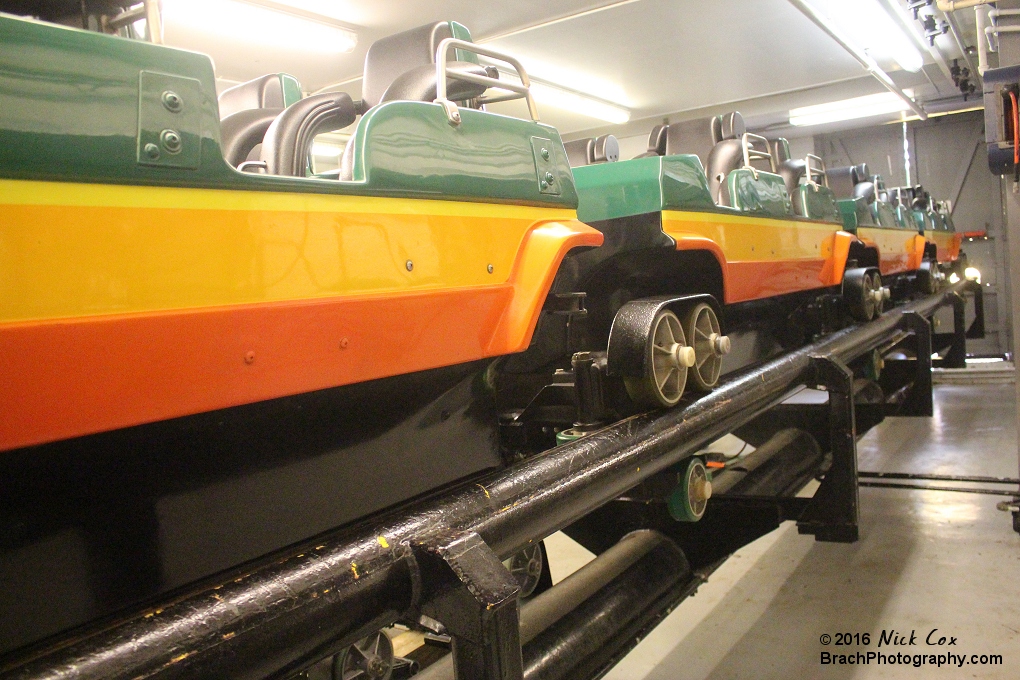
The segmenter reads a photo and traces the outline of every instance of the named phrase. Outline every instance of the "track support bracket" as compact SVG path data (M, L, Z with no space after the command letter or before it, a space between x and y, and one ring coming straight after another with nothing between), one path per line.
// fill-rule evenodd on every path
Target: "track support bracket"
M907 397L895 415L901 416L924 417L932 417L934 412L933 404L932 359L932 328L930 322L923 316L915 312L903 312L901 323L905 329L913 333L915 340L916 356L915 379Z
M456 677L468 680L523 680L523 670L520 638L518 602L519 586L498 557L476 532L456 534L444 540L413 546L420 581L421 597L418 613L441 623L451 638Z
M828 392L828 423L832 463L818 489L797 522L799 534L813 534L818 541L850 543L857 541L859 536L859 496L857 471L856 432L853 393L853 373L844 363L827 356L812 356L813 383Z

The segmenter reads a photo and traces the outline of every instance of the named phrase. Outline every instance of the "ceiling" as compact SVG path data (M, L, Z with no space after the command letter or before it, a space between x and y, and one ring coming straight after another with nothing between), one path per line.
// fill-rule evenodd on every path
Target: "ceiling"
M559 128L566 138L608 132L621 136L642 134L662 118L677 120L740 108L752 128L778 130L790 136L821 131L810 128L788 129L789 108L884 91L853 57L786 0L622 0L518 0L510 4L468 0L274 0L341 21L358 33L358 45L348 54L326 55L299 44L276 47L227 36L220 26L174 8L185 0L163 0L166 43L207 53L214 59L221 88L270 72L285 71L298 77L306 91L338 89L360 97L360 76L365 53L375 39L436 20L456 20L469 27L475 41L515 55L535 78L627 107L631 121L613 126L590 116L538 103L543 120ZM874 56L900 86L925 101L948 100L950 106L964 104L934 53L924 49L924 68L915 74L899 69L895 62L876 52ZM860 0L810 0L814 5L834 16ZM875 0L898 8L915 32L915 46L925 45L918 24L909 17L905 0ZM935 44L949 63L962 55L950 35L942 35ZM974 36L973 11L955 13L966 35ZM525 109L512 102L502 110L524 115Z

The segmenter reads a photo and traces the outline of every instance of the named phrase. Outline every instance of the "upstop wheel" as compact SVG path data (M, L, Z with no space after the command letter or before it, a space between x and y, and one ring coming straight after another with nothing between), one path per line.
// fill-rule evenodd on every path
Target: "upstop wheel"
M639 405L651 407L671 407L679 402L684 392L689 368L695 365L696 357L694 348L687 345L685 335L679 319L670 311L665 309L658 312L651 325L645 348L644 374L640 377L625 377L624 381L628 394Z
M334 657L332 672L333 680L389 680L393 671L395 656L392 642L385 631L381 630L359 641Z
M685 316L684 327L687 339L695 349L696 362L689 374L698 389L706 391L716 386L721 373L722 357L729 352L731 347L729 338L721 333L721 326L716 312L710 304L702 303L692 308Z

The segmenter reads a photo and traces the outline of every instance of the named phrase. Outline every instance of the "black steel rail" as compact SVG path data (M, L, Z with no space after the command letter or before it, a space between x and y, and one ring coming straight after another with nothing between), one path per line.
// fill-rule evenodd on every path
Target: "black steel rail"
M0 673L1 678L71 678L113 680L146 678L227 677L238 679L282 677L404 616L422 614L440 619L461 646L461 657L475 669L488 668L493 659L505 659L498 645L519 646L515 592L496 573L499 563L484 544L502 558L560 529L620 495L644 479L683 460L707 444L774 406L796 385L824 383L817 373L819 358L843 363L874 349L905 327L914 328L957 293L953 288L892 311L867 324L837 332L819 342L727 378L717 389L685 407L635 416L438 497L357 527L343 529L261 564L232 579L187 594L159 608L141 612L99 630L58 641L27 658L11 659ZM476 621L455 620L467 600L455 600L454 574L477 604ZM517 669L486 671L484 677L520 677L520 655ZM486 577L473 581L470 571Z

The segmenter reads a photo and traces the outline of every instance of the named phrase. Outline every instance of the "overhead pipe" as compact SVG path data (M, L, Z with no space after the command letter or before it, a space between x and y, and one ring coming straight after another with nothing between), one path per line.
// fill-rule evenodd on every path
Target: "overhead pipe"
M342 528L258 563L157 606L121 616L117 621L70 634L20 658L7 657L0 671L1 680L161 680L192 677L227 677L237 680L253 680L290 674L415 611L423 604L423 572L415 548L449 541L449 537L475 533L503 559L580 519L655 474L682 462L710 443L782 402L793 388L813 379L816 356L847 362L875 348L900 331L908 312L928 317L964 288L962 283L934 295L893 310L864 325L840 330L820 341L727 377L714 391L685 407L636 415L440 495L356 526Z
M922 120L926 120L928 115L922 106L899 87L883 69L865 52L840 33L838 29L829 22L828 18L821 14L817 10L804 0L788 0L792 4L848 52L874 77L885 87L904 101L911 110Z
M978 72L983 77L988 68L988 45L984 30L985 29L986 13L984 8L980 7L975 7L976 36L977 40L978 62Z
M945 13L980 5L991 4L997 0L937 0L936 5L939 10Z

